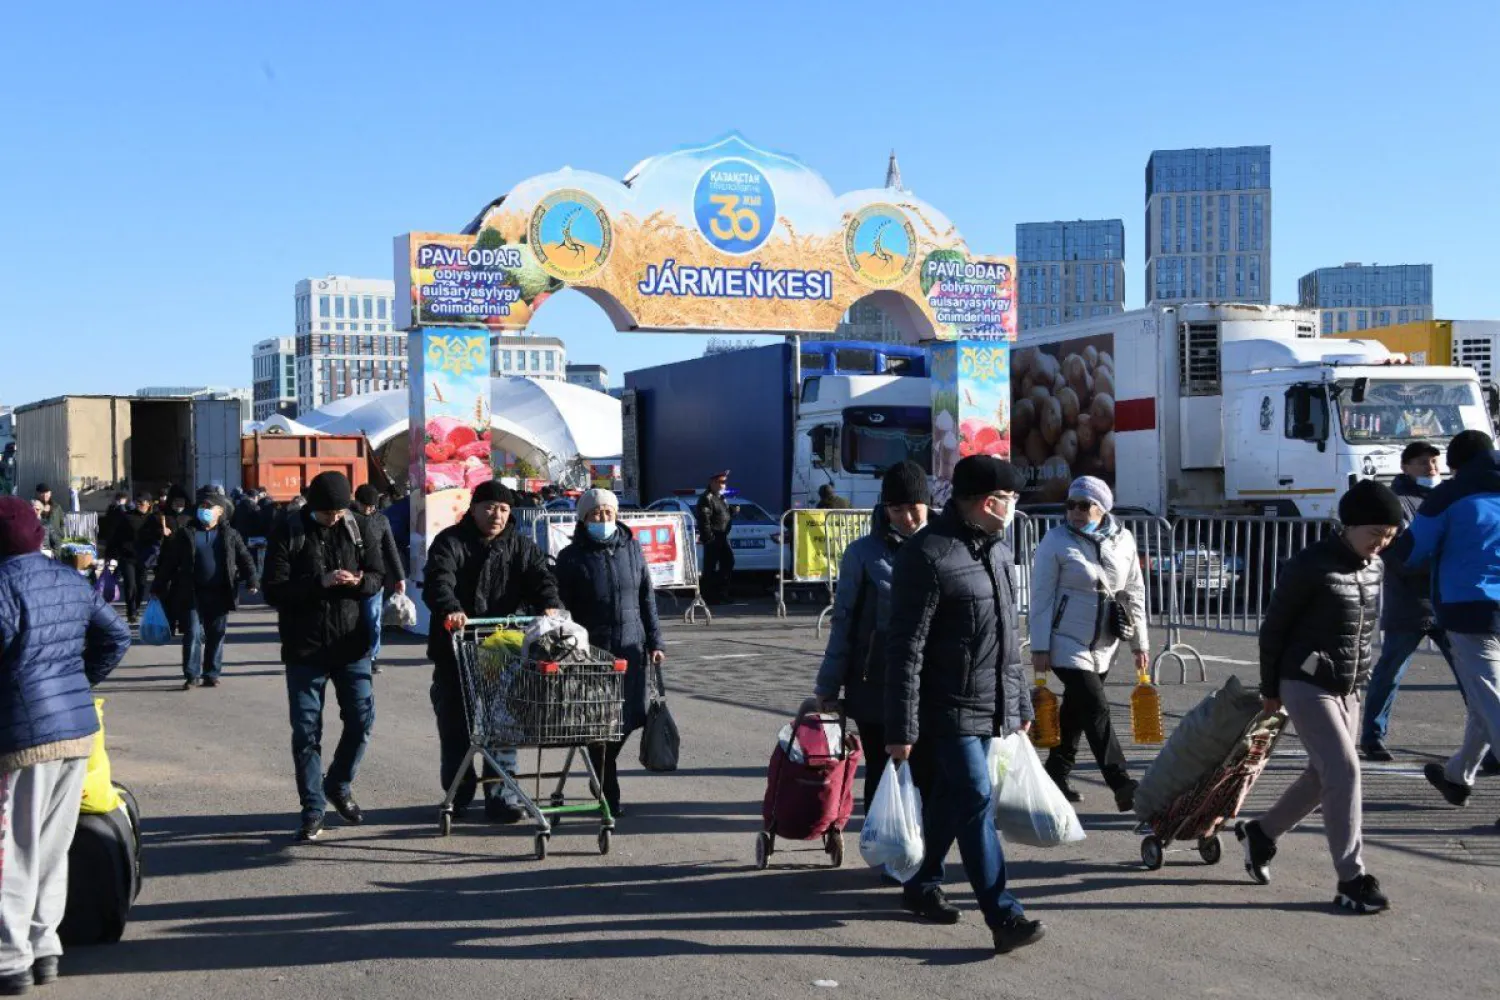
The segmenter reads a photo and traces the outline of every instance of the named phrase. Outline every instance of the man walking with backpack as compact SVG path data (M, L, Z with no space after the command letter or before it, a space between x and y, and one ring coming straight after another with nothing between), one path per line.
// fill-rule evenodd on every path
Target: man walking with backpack
M348 511L353 496L348 479L338 472L326 472L314 478L307 488L307 505L287 516L278 526L270 542L264 586L268 602L277 609L290 712L293 757L302 812L298 841L315 841L323 831L326 806L330 802L346 822L357 826L364 817L352 794L352 784L374 726L374 700L369 654L371 639L363 602L383 589L381 559ZM322 727L326 688L332 681L340 710L342 733L326 775L322 766Z

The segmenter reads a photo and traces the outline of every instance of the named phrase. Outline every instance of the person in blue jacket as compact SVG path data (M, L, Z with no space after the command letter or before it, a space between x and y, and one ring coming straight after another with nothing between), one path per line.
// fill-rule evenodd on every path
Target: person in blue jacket
M864 806L867 814L888 760L884 719L885 689L885 642L889 624L892 575L896 555L904 542L927 524L931 495L927 474L915 463L907 460L892 467L882 478L880 503L872 516L870 533L848 545L840 562L838 585L827 646L813 689L821 711L836 711L842 691L844 708L857 725L865 755Z
M1432 562L1432 598L1439 627L1447 632L1454 669L1467 699L1467 720L1462 746L1445 764L1430 763L1423 769L1427 778L1451 805L1466 804L1480 766L1491 745L1500 745L1500 577L1494 570L1500 559L1500 456L1488 434L1471 429L1454 437L1447 447L1447 463L1453 477L1436 488L1420 507L1407 532L1397 543L1396 558L1413 569Z
M119 664L130 644L130 629L76 571L39 553L46 531L28 501L17 497L0 499L0 857L3 861L3 889L0 893L0 995L17 995L56 979L62 946L57 933L67 903L67 860L77 821L88 760L99 725L90 690Z
M618 522L619 501L610 490L594 489L582 493L577 502L577 525L572 543L558 555L555 573L560 601L575 621L588 631L590 645L605 649L628 662L624 684L623 729L625 739L645 724L650 698L649 669L659 670L666 657L652 581L642 548L628 526ZM624 739L616 743L590 745L589 752L611 815L623 815L617 765Z

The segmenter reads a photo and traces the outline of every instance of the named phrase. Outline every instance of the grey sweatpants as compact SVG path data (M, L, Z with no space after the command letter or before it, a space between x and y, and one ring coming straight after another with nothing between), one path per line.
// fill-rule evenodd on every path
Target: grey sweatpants
M87 762L83 758L44 763L0 773L0 894L0 976L29 970L36 959L61 955L63 950L57 932L66 906L69 852L77 823Z
M1281 700L1309 756L1308 766L1259 821L1262 832L1277 840L1321 806L1325 831L1338 879L1345 882L1362 875L1362 798L1360 766L1356 750L1361 714L1357 695L1338 696L1296 679L1285 679L1281 685Z
M1463 687L1467 705L1467 718L1462 747L1445 765L1447 780L1471 786L1486 753L1492 746L1500 746L1500 637L1489 634L1466 634L1449 632L1448 636L1453 654L1454 671Z

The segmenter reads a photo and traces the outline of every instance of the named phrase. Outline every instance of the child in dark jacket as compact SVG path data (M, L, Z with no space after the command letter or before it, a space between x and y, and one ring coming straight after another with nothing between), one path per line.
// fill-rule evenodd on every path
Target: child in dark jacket
M1308 754L1307 768L1259 820L1239 823L1234 831L1244 847L1246 872L1259 884L1268 884L1277 840L1320 807L1338 881L1334 904L1361 913L1381 912L1390 906L1376 878L1366 873L1362 855L1362 792L1358 751L1360 709L1357 687L1371 670L1383 572L1379 553L1393 541L1404 520L1401 505L1388 486L1367 479L1350 488L1338 505L1342 530L1301 551L1288 562L1275 588L1260 634L1261 691L1266 712L1287 711Z

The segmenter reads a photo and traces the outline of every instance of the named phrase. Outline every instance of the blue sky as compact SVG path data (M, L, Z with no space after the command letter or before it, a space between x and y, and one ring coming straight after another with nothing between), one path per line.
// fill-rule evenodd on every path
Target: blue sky
M761 3L754 5L440 3L28 4L12 7L0 47L0 233L0 290L9 306L0 329L0 402L14 404L68 392L126 392L145 384L249 384L251 344L292 330L294 281L330 273L389 276L392 236L411 229L455 230L516 181L569 164L619 176L648 155L738 129L756 144L797 154L840 191L878 184L894 146L908 187L952 217L977 252L1012 253L1016 221L1122 216L1127 232L1128 306L1142 304L1143 171L1152 148L1272 144L1274 298L1293 302L1299 274L1345 260L1434 263L1437 314L1454 318L1500 318L1495 239L1500 232L1493 42L1500 34L1500 6L1480 3L1068 3ZM571 360L604 363L618 383L624 370L700 353L701 341L681 335L618 335L581 296L557 296L533 319L533 331L567 338Z

